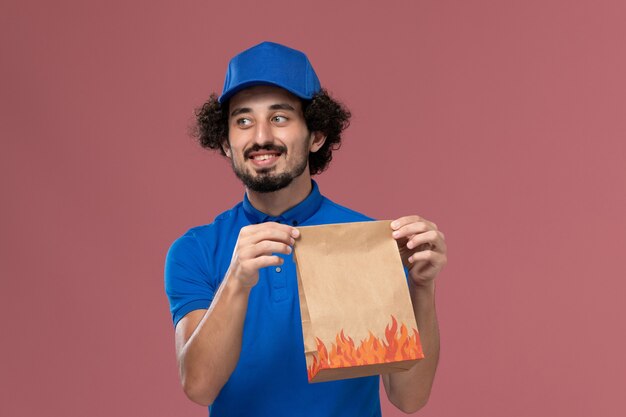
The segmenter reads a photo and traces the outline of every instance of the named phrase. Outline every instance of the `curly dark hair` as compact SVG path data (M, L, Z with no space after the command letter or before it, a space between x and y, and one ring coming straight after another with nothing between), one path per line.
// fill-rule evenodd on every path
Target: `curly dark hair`
M327 137L324 144L318 151L309 153L309 170L312 175L319 174L327 168L332 158L332 151L340 148L342 131L348 127L351 114L349 110L341 103L332 98L325 89L321 89L311 100L302 100L303 115L310 132L321 132ZM228 140L228 102L220 104L217 95L213 93L205 103L195 111L196 123L191 133L198 141L202 147L214 150L219 150L221 154L225 155L222 144Z

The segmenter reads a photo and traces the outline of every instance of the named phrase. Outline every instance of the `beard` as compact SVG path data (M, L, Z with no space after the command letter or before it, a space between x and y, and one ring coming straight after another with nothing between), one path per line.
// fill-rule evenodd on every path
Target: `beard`
M247 188L255 192L264 193L275 192L288 186L294 179L298 177L304 172L308 165L308 155L301 155L296 159L294 167L288 167L286 171L278 174L273 173L274 167L257 171L256 175L252 175L245 166L239 167L235 164L234 159L231 159L231 164L235 174ZM260 150L273 150L281 152L281 155L286 154L286 148L273 146L259 146L257 145L246 152L244 159L248 159L248 153Z

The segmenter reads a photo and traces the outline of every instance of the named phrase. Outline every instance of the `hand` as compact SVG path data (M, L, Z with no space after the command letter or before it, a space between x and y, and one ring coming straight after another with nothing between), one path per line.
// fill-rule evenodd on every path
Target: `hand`
M241 229L235 247L227 275L236 279L244 286L250 288L258 283L258 269L265 267L282 265L283 259L273 253L278 253L287 255L291 253L295 238L299 237L299 232L296 228L273 222L246 226Z
M438 230L435 224L421 217L414 215L399 218L391 223L392 235L397 241L403 263L409 270L409 275L413 283L418 286L430 285L447 262L447 249L443 233Z

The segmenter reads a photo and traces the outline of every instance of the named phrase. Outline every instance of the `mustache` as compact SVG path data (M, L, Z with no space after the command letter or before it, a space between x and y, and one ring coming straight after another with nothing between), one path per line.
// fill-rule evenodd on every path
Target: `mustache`
M271 145L260 145L256 144L244 152L244 157L245 159L249 159L251 153L261 151L273 151L278 152L282 154L284 154L287 152L287 148L283 146Z

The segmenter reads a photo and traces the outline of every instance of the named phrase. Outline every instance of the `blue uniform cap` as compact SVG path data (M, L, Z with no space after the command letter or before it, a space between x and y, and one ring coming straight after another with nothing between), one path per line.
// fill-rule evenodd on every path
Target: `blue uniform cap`
M274 85L282 88L303 99L311 99L321 88L319 80L310 62L305 54L297 50L272 42L263 42L238 54L230 60L222 93L218 100L222 104L238 92L246 88L258 85Z

